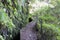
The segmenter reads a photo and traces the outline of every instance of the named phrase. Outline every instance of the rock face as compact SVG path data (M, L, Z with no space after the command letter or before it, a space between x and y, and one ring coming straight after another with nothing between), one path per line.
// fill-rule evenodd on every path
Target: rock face
M31 22L26 25L26 27L22 28L20 31L20 40L37 40L37 38L36 31L32 28L34 28L36 24L37 23L33 21Z

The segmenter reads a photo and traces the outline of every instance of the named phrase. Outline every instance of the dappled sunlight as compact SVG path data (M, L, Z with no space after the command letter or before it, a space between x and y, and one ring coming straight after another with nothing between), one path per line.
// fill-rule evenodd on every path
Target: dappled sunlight
M32 4L32 3L29 4L31 7L29 12L30 14L33 13L43 7L50 6L51 8L55 8L54 7L53 5L48 3L49 2L43 1L41 2L37 0Z

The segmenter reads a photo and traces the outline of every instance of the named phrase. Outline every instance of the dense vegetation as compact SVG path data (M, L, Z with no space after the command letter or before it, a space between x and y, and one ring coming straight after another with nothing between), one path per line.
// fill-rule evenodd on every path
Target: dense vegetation
M52 0L50 1L48 6L43 6L45 7L38 8L38 10L37 10L32 13L28 12L31 10L28 10L32 8L32 6L28 4L30 4L30 2L33 4L35 1L36 0L32 0L28 1L30 0L0 0L0 40L12 40L15 35L17 35L17 34L20 30L21 28L25 27L28 22L29 24L29 20L30 16L34 21L37 21L38 35L38 39L41 39L41 34L45 40L60 40L60 0ZM49 6L52 5L53 5L53 7ZM43 1L45 0L40 0Z

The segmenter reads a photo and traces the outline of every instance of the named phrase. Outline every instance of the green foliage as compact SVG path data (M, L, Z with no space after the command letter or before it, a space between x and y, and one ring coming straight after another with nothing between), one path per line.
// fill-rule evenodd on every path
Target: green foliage
M4 39L0 34L0 40L4 40Z
M52 4L54 7L52 8L52 7L50 7L50 5L49 6L42 7L38 9L37 11L31 14L29 14L29 7L27 3L28 1L27 0L14 0L12 1L12 0L4 0L4 1L1 0L0 2L0 28L2 28L4 26L5 27L7 26L8 27L9 31L11 34L10 34L12 36L12 35L15 36L19 32L20 28L25 27L27 23L30 23L28 22L29 17L32 17L33 18L33 20L36 20L38 22L37 24L39 25L37 26L39 31L40 30L41 24L40 24L40 21L42 19L43 22L42 24L43 24L42 27L43 27L43 34L46 34L47 37L47 40L51 40L51 38L54 39L50 36L53 35L54 38L57 38L57 40L60 40L60 0L51 0L50 4ZM2 35L0 35L0 38L1 40L5 40L3 39ZM31 0L29 2L32 2L33 3L35 2L35 0ZM7 13L6 11L8 11ZM12 32L14 32L13 34ZM9 14L9 13L11 13ZM9 16L10 15L10 16ZM9 35L9 34L8 34ZM10 39L9 40L10 40Z
M37 14L38 20L41 20L42 19L43 20L43 23L42 23L43 24L42 27L43 27L43 32L46 33L46 35L50 35L50 34L54 35L57 40L60 40L59 37L60 37L60 34L59 33L60 33L60 25L59 25L60 23L58 24L59 20L60 20L60 16L59 16L60 15L60 8L59 8L60 6L59 5L60 2L58 2L59 0L57 0L56 1L54 0L52 2L51 5L54 5L54 8L51 8L50 5L49 6L43 7L39 9L36 12L33 13L33 16L35 15L36 16ZM40 24L40 21L38 21L38 24L39 26L38 26L38 28L41 27L41 25L39 25ZM46 31L48 31L47 33ZM50 29L52 29L50 30ZM51 33L50 32L51 31ZM56 35L56 34L58 34ZM49 39L47 38L49 40ZM53 33L52 32L53 32ZM48 36L49 37L49 36ZM51 39L50 40L51 40Z
M8 35L7 40L11 40L19 31L20 33L19 29L20 31L20 28L25 27L25 26L28 22L29 14L28 10L29 12L28 8L28 4L27 3L26 4L27 0L12 0L14 1L10 0L5 0L3 1L1 0L0 4L1 2L1 5L0 6L3 6L1 7L0 8L1 8L0 11L0 21L1 25L0 26L3 25L2 27L3 27L3 26L8 28L8 30L7 31L11 33L6 35ZM12 38L10 36L11 34ZM1 12L1 10L2 10L2 11ZM2 29L2 30L3 30L4 29ZM13 32L15 33L12 33ZM3 34L4 34L4 33L3 32ZM6 40L6 39L5 38L5 40Z
M5 26L10 27L8 28L15 27L11 19L8 17L7 13L5 13L1 8L0 13L0 22L4 25L5 23ZM1 12L1 10L2 10L2 11Z

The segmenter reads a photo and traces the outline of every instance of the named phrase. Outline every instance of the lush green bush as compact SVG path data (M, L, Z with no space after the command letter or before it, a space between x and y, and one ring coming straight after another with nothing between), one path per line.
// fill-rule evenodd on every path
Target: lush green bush
M59 38L60 36L59 32L60 34L60 22L59 24L60 20L59 22L60 18L59 14L60 16L60 10L59 12L60 8L59 9L60 6L57 4L60 4L60 1L58 0L57 1L53 0L51 3L52 6L53 4L54 8L51 8L50 5L45 7L39 8L36 12L32 13L33 18L34 16L38 18L35 19L38 19L38 26L39 24L38 29L40 30L41 30L41 24L39 20L41 20L42 18L43 23L42 24L43 36L47 37L46 38L46 40L60 40ZM40 35L41 35L41 34L40 33ZM51 36L52 35L54 36ZM40 28L40 29L39 29L39 28Z

